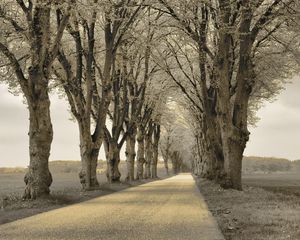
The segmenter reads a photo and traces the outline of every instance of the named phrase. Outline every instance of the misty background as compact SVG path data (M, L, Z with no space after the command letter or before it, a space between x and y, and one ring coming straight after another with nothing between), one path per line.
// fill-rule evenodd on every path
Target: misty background
M259 110L257 114L260 120L255 128L250 127L250 140L245 151L245 156L280 157L295 160L300 159L300 78L296 78L292 83L286 85L286 90L276 97L277 100L271 103L267 102L263 108ZM1 98L0 105L0 167L27 166L29 162L28 143L28 112L21 96L15 96L8 92L7 86L2 84L0 87L0 94ZM50 160L80 160L78 127L76 123L70 120L70 115L67 102L56 95L52 93L51 98L51 113L54 132L54 136ZM102 147L99 158L105 159L104 149ZM121 159L125 158L124 151L121 155Z

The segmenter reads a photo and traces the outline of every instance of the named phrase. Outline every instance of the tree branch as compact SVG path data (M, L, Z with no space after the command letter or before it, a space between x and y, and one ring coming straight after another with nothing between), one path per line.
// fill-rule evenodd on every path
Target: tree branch
M25 77L22 69L16 57L15 56L4 44L0 43L0 51L7 57L14 69L16 75L22 88L25 93L27 93L28 89L27 83L27 79Z

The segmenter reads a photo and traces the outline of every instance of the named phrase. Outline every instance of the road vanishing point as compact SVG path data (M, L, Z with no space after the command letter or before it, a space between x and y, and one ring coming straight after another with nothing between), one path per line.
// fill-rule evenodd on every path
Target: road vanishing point
M181 174L164 180L159 180L134 187L108 195L36 215L9 223L0 226L0 240L6 240L100 240L193 240L225 240L222 235L204 200L197 187L193 178L190 174Z

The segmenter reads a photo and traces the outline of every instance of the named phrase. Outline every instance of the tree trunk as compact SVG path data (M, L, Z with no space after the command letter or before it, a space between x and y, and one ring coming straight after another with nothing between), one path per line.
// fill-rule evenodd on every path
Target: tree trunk
M242 162L243 154L246 144L247 141L245 135L234 131L239 131L237 130L231 130L234 128L230 128L232 129L228 131L224 131L222 134L223 142L223 149L225 161L225 167L226 179L224 183L221 185L225 188L231 188L239 190L242 190L241 171L242 173Z
M231 112L229 101L225 101L226 97L222 96L223 94L221 89L218 97L223 101L220 100L218 105L219 111L218 121L219 123L222 141L222 145L224 160L224 166L225 178L222 184L223 188L231 188L239 190L242 190L242 184L241 175L243 152L245 147L248 140L249 134L246 129L238 128L236 124L234 124ZM245 97L240 100L245 100Z
M94 149L89 146L88 148L86 144L84 145L80 145L84 147L80 147L81 153L81 158L82 168L79 174L80 182L82 185L83 190L87 191L96 189L99 187L99 183L97 179L97 171L98 157L99 149Z
M30 98L27 98L29 109L30 118L29 137L29 141L30 163L28 171L25 176L24 179L26 186L25 191L23 197L25 199L34 199L41 196L50 194L50 190L49 188L52 182L52 177L48 166L48 162L50 154L51 145L53 137L53 131L51 122L50 111L50 102L47 90L47 87L36 90L39 92ZM44 81L44 79L42 78L35 80Z
M172 154L172 164L173 172L174 174L178 174L181 170L182 164L182 159L178 151L174 151Z
M196 175L197 176L201 176L200 172L199 171L200 167L199 169L199 163L201 155L200 156L198 148L198 144L196 141L196 143L193 147L193 158L191 164L192 170L192 174ZM196 139L197 141L197 138Z
M225 181L221 184L225 188L231 188L235 189L240 190L242 189L241 176L241 165L243 150L241 152L241 147L242 145L239 140L237 135L239 130L232 124L232 119L230 115L223 110L227 108L227 106L223 106L228 104L225 102L220 102L222 110L220 111L224 114L220 114L219 120L219 124L221 127L222 146L224 157L224 161Z
M146 150L145 163L145 167L144 178L146 179L150 178L151 174L150 167L151 167L151 163L153 156L153 149L152 145L151 136L146 136L145 140Z
M120 150L117 143L113 141L112 141L107 144L106 142L107 149L106 147L107 168L107 173L106 171L107 178L109 183L117 182L121 182L120 181L121 174L119 170L120 156Z
M217 122L210 109L208 109L206 114L201 116L201 119L199 119L200 125L197 132L195 137L196 139L196 152L198 156L198 160L195 164L197 167L197 173L201 176L205 178L219 182L224 176L224 159L221 144L221 140L220 131L218 131Z
M220 83L218 91L218 112L219 124L222 137L222 142L224 158L224 167L226 176L226 180L223 186L227 188L242 190L242 182L241 177L243 153L249 138L249 133L247 128L248 108L249 99L252 89L254 76L253 67L251 60L251 52L254 40L253 36L250 35L251 21L252 14L249 8L250 2L246 1L242 2L249 7L243 8L239 28L240 35L239 64L236 79L236 83L235 94L232 99L229 91L230 81L228 69L230 69L230 59L228 46L229 46L230 37L226 34L221 37L220 46L220 55L218 67L218 76L220 79ZM229 17L226 18L225 23L229 22Z
M208 155L210 159L211 163L210 170L210 178L216 181L216 182L220 182L224 181L225 176L224 173L224 158L222 146L221 133L218 127L216 116L210 116L208 120L208 127L205 134L207 143L207 147Z
M249 99L253 89L254 81L255 77L251 55L253 45L256 35L252 35L251 30L252 15L250 1L243 1L244 7L242 11L240 23L239 27L240 37L239 63L236 80L236 87L234 103L232 108L230 121L226 122L223 118L223 127L226 123L231 126L226 129L222 129L224 132L223 141L227 144L224 149L225 163L225 169L227 176L227 180L224 187L227 187L242 190L242 182L241 178L243 153L250 134L247 128L248 108ZM227 143L225 140L227 137Z
M158 178L157 174L157 170L158 156L158 145L154 145L153 148L153 157L151 163L151 178L153 179Z
M82 165L81 170L79 174L80 182L84 191L93 190L99 187L99 184L97 178L97 170L98 156L100 147L96 147L94 143L92 142L92 138L90 134L90 124L87 120L85 125L84 122L78 122L80 131L80 145L81 163Z
M169 158L169 149L166 149L165 153L163 155L164 165L166 172L167 175L169 175L169 168L168 164Z
M139 180L143 179L144 168L145 158L145 151L144 136L144 132L139 129L138 128L137 140L138 144L137 157L137 170L136 179Z
M171 133L167 131L166 143L162 145L163 144L160 144L160 148L164 163L164 167L166 171L166 174L169 175L169 166L168 164L170 156L170 150L171 146L170 137L171 139L170 135ZM193 167L192 169L194 169Z
M216 61L215 63L216 67L216 77L218 85L217 92L217 123L218 123L221 135L223 155L224 155L224 161L225 181L221 184L225 187L237 189L241 189L241 180L239 177L241 174L235 171L242 164L238 162L235 156L236 154L231 151L234 150L234 146L231 144L234 144L234 128L232 120L233 109L232 105L231 82L231 76L232 58L231 49L230 49L233 44L231 34L227 29L230 22L230 9L228 9L227 4L230 4L228 0L227 2L220 6L220 12L222 15L220 23L220 34L218 45L218 51Z
M134 132L133 134L128 136L126 142L126 156L127 168L127 172L126 181L134 181L134 166L136 153L135 150L136 139L136 135Z
M157 171L158 155L158 151L160 136L160 125L158 124L154 124L154 129L153 133L154 141L152 146L153 152L153 156L151 160L151 178L154 179L158 177L157 175Z
M99 187L99 183L97 177L97 173L98 159L100 148L94 149L96 148L94 148L91 153L91 187L93 188L97 188Z
M249 139L250 134L247 128L248 107L248 103L251 90L245 85L241 91L237 95L236 104L234 107L232 121L226 125L230 127L222 128L223 149L225 160L225 164L226 180L224 184L224 188L233 188L238 190L242 190L242 181L241 177L243 153L247 143ZM239 76L237 77L247 78L252 75L247 75L248 70L249 72L250 65L247 71L246 69L243 76ZM221 119L223 124L224 127L224 119Z
M213 174L212 171L212 163L213 161L211 157L211 153L209 152L209 148L207 145L208 138L204 137L205 136L203 132L199 133L198 132L198 136L196 136L196 142L197 148L198 160L195 165L196 165L197 169L197 174L204 178L211 179L212 179Z

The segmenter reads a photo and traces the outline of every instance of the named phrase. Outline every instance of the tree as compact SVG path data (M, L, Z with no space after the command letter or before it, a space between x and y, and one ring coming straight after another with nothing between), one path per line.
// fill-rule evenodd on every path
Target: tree
M216 100L214 102L215 92L212 88L206 89L206 84L204 84L206 77L203 79L199 70L199 56L197 56L197 46L193 46L193 42L181 36L179 31L175 35L169 34L165 41L165 47L161 49L157 49L158 63L168 76L171 81L182 91L183 95L188 103L188 108L191 113L190 117L193 118L196 123L193 127L195 129L195 133L200 134L196 136L202 142L199 146L201 149L201 159L206 158L207 159L200 162L210 163L201 171L201 175L210 179L222 180L223 174L223 156L222 156L220 143L221 139L217 137L219 130L215 118L216 114L215 110Z
M144 104L140 115L138 120L137 141L138 145L137 148L137 167L136 180L140 180L146 177L147 178L149 177L149 173L147 169L147 174L146 176L146 171L144 171L144 165L146 165L146 157L148 161L151 151L150 146L150 142L148 141L146 145L146 128L151 118L151 115L153 111L153 109L146 104Z
M2 22L4 36L6 37L1 39L0 46L0 50L2 54L7 60L8 71L13 71L24 96L29 110L29 148L30 162L28 170L24 178L26 185L25 191L23 197L26 199L32 199L46 195L50 192L49 188L52 182L52 177L48 167L48 163L53 135L50 113L50 102L48 92L49 81L51 76L50 71L52 65L57 55L61 39L69 18L70 10L69 2L61 5L51 3L51 1L26 1L19 0L17 1L2 1L0 7L0 18ZM27 54L24 56L18 47L20 41L23 48L27 49ZM57 23L55 24L51 16L56 10L57 16Z
M160 146L161 153L164 161L164 165L166 170L166 174L169 175L169 168L168 164L170 157L170 149L172 145L171 136L173 130L171 125L167 124L167 126L164 126L163 124L163 132L161 141Z
M79 175L82 186L84 190L91 190L99 185L97 180L96 171L99 150L102 142L102 136L101 129L106 118L105 110L108 104L105 94L102 96L97 87L96 79L95 62L95 31L97 19L97 4L94 3L92 8L85 9L91 13L92 18L87 18L74 11L72 15L72 19L67 26L67 30L71 39L65 38L59 51L58 58L59 65L54 66L54 71L57 78L61 83L71 108L71 112L78 123L80 136L80 149L82 168ZM107 51L105 78L110 78L111 63L113 58L112 50ZM92 132L91 124L92 106L94 101L97 101L100 109L95 110L97 117L94 132ZM78 2L76 7L83 7ZM102 111L99 115L97 111Z
M130 47L133 43L131 34L139 15L143 9L141 5L135 5L131 6L131 1L128 1L127 5L127 9L124 9L124 13L120 10L120 14L125 14L128 20L125 17L123 21L124 26L122 32L122 37L118 43L120 44L120 49L118 58L119 60L114 67L117 71L117 73L113 79L113 99L114 103L112 111L111 118L113 123L111 132L106 129L105 134L105 146L108 164L107 167L107 176L110 181L120 181L120 174L118 167L120 160L120 150L127 139L127 151L126 155L130 158L128 162L133 162L132 160L135 156L133 143L135 138L136 131L133 124L134 118L130 118L130 114L136 115L135 111L140 108L136 99L134 99L135 95L134 82L138 75L133 76L133 71L132 62L130 61L131 55L129 52ZM133 180L133 174L127 174L127 180ZM137 93L138 97L142 94L142 90ZM124 135L120 138L121 132Z
M124 128L123 125L128 111L127 88L127 83L128 79L126 73L122 70L117 70L113 77L113 105L111 111L112 128L110 132L106 126L105 131L105 149L107 160L107 177L109 182L116 182L120 181L121 174L120 173L118 167L120 160L120 151L126 139L126 135L121 136L122 132L124 132Z
M166 151L172 163L172 168L174 175L182 171L190 171L194 162L194 157L192 153L195 142L193 131L194 131L192 124L194 123L190 118L190 111L188 111L187 107L189 103L186 99L182 97L178 97L180 90L173 86L172 90L169 95L165 111L163 111L162 120L162 137L160 143L160 147L164 157Z
M145 110L148 110L149 115L147 121L145 131L145 146L146 150L145 157L145 169L144 178L150 178L154 179L157 178L157 167L159 151L159 144L161 133L161 124L162 116L166 109L166 105L168 96L168 88L167 81L160 80L164 77L161 73L152 79L148 82L145 105Z
M105 128L107 114L111 100L118 101L121 88L118 84L120 84L122 77L116 69L116 58L126 32L134 22L137 15L141 8L140 6L133 5L128 1L124 1L119 4L109 3L102 1L90 1L88 4L77 2L77 8L81 10L86 9L85 13L78 11L73 14L72 20L68 25L67 29L71 38L72 45L70 45L70 39L66 37L65 42L60 50L58 59L60 64L64 69L62 74L58 65L55 73L61 82L72 110L71 111L78 123L80 136L80 147L82 167L79 177L84 190L94 189L98 184L96 171L99 151L103 141L106 140L105 146L107 150L108 164L108 171L110 171L111 162L116 154L113 146L112 139ZM120 134L122 126L121 119L117 120L119 112L115 110L114 123L117 121L118 127L116 133ZM104 19L103 30L100 19ZM119 110L118 102L116 102L115 107Z
M180 173L181 172L182 164L182 159L180 155L179 151L173 151L171 157L172 155L172 165L173 173L176 174Z
M255 95L254 91L262 78L258 76L257 65L264 55L259 55L260 51L264 51L266 46L262 47L261 43L271 40L273 49L277 47L273 40L275 34L284 28L289 9L293 7L294 1L282 1L278 0L268 1L241 1L233 2L225 0L206 2L207 1L193 2L172 1L159 0L163 11L173 19L177 24L178 33L174 36L173 45L167 40L167 45L175 59L180 70L191 87L187 88L174 74L168 62L164 61L165 67L171 78L179 87L192 104L194 109L198 109L198 118L201 122L200 128L204 137L200 139L202 151L208 158L208 167L214 175L222 178L223 186L237 189L241 189L241 167L243 152L249 138L248 121L249 104L251 97ZM188 59L189 55L185 54L187 47L177 43L182 39L186 40L188 38L198 60L196 80L192 78L193 74L187 74L186 67L182 64L177 54L178 52L185 57L191 72L195 69ZM273 83L286 79L287 75L272 80ZM294 60L288 55L284 55L289 58L289 63ZM221 171L214 171L220 167ZM281 67L280 71L286 70ZM194 100L199 99L199 103ZM224 166L222 163L224 157Z
M223 30L220 35L218 47L218 53L217 62L215 66L218 85L217 115L221 131L223 150L225 162L224 166L226 175L225 187L231 187L237 189L241 189L241 171L243 152L249 137L249 132L247 128L248 122L248 113L250 97L254 94L255 87L259 81L257 69L255 66L258 62L257 56L261 50L260 44L265 41L273 38L274 34L279 30L287 19L281 17L285 15L290 7L292 7L293 1L275 1L258 1L255 3L248 1L243 1L237 10L240 10L240 14L238 24L229 18L234 14L228 7L231 3L226 1L220 3L220 15L222 16L220 26ZM238 34L231 31L224 31L231 26L238 26ZM236 52L232 51L228 46L234 47L236 43L238 47ZM236 67L231 65L235 61ZM283 78L276 79L283 79L287 77L283 75ZM289 58L290 62L293 59ZM284 67L279 70L284 70Z

